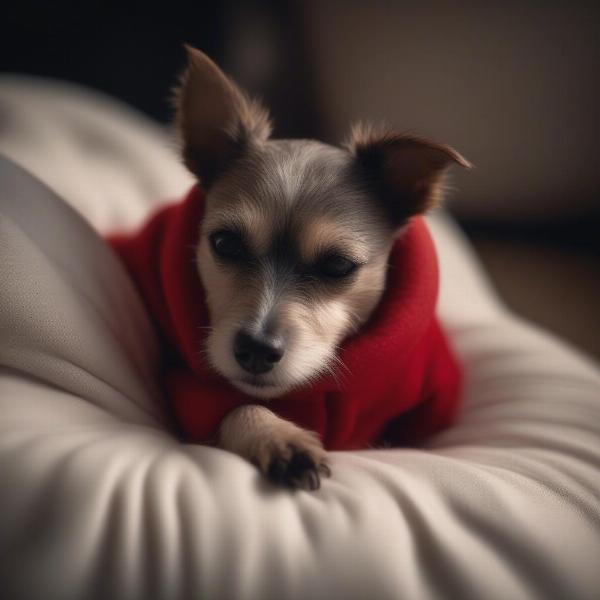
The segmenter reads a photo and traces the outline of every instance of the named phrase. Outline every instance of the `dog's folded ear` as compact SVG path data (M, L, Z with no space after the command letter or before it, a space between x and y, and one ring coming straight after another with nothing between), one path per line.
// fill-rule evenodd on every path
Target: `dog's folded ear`
M359 125L353 129L350 141L346 145L355 157L359 176L376 195L383 200L388 213L396 225L400 225L412 216L424 213L438 204L441 199L446 171L453 163L469 169L472 165L455 150L450 147L410 135L396 134L385 131L379 132L367 126Z
M186 45L188 64L181 78L181 83L175 91L174 98L176 113L176 125L181 139L183 158L187 167L200 178L204 186L208 187L221 172L252 143L259 143L267 139L272 131L268 112L255 101L248 98L220 69L208 56L196 49Z

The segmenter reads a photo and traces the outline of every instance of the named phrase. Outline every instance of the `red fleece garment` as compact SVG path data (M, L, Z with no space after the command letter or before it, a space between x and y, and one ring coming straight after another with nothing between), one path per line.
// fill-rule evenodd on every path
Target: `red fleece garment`
M109 241L120 255L143 298L158 329L164 351L163 372L165 389L179 427L188 442L208 442L214 438L220 422L229 411L242 404L263 404L279 415L319 434L328 449L357 449L384 442L399 445L413 444L450 425L458 410L461 371L434 314L438 288L438 270L435 250L424 220L416 217L393 247L384 295L372 318L359 332L343 344L339 355L349 370L336 378L329 376L274 400L260 401L237 390L207 364L202 351L208 318L202 285L194 264L195 252L204 206L204 194L199 186L194 186L183 202L163 207L136 233L111 237Z

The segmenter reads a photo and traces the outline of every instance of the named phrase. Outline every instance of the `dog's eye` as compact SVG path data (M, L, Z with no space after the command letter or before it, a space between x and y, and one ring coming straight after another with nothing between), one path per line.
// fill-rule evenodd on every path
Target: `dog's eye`
M356 269L357 265L349 259L339 255L328 255L321 259L316 265L317 272L325 277L338 279L348 276Z
M210 243L216 255L223 258L238 258L242 256L244 252L244 244L239 234L229 231L217 231L210 236Z

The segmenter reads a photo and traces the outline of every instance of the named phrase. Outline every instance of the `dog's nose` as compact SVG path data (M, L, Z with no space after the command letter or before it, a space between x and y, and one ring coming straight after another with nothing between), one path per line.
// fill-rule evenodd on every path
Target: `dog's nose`
M283 341L280 337L253 335L243 331L237 333L234 342L234 355L239 365L248 372L254 375L262 374L272 370L273 366L280 361L284 353Z

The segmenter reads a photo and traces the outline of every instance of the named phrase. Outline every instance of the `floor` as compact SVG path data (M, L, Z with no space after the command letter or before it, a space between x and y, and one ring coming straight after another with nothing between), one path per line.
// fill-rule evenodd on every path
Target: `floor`
M489 273L500 295L507 305L523 316L553 331L588 353L600 359L600 260L595 247L596 242L588 244L554 243L535 235L525 238L521 236L514 237L475 230L468 233L481 259Z

